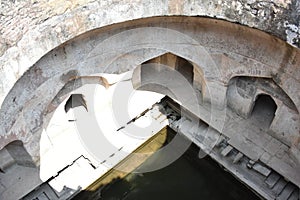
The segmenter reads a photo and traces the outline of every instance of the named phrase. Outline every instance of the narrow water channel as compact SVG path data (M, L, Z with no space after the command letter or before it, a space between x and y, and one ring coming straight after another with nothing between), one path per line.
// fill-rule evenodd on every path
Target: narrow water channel
M222 169L217 163L208 157L201 159L197 157L199 149L196 145L192 145L177 161L166 167L157 171L141 174L130 173L122 179L115 180L110 184L98 191L91 193L86 192L86 195L95 196L91 199L116 200L192 200L196 199L211 200L254 200L259 199L254 193L236 179L230 174ZM152 159L149 159L140 166L140 167L152 165L150 163L156 161ZM168 129L168 133L172 130ZM159 160L159 155L156 159Z

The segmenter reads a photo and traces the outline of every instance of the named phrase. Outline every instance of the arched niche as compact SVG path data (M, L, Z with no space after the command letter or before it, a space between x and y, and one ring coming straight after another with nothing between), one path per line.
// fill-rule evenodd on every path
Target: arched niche
M260 94L256 96L256 100L254 101L252 110L250 116L250 118L254 119L254 120L260 122L258 123L265 127L269 127L274 119L277 108L277 105L274 100L270 95L262 94Z
M227 104L229 108L250 123L250 122L261 128L270 135L274 137L288 146L292 145L294 141L298 140L299 136L300 120L298 111L295 105L283 89L281 89L271 78L253 77L238 76L231 79L228 86L227 95Z
M275 102L280 102L295 114L298 114L298 111L294 103L281 87L276 84L271 78L256 77L246 76L234 76L229 82L226 97L227 95L227 105L239 115L245 118L249 117L252 111L256 97L260 94L267 94L275 98Z
M198 68L194 67L195 64L181 57L171 53L167 53L160 56L150 59L143 63L134 70L133 75L133 80L132 80L134 87L140 90L146 90L153 91L172 96L171 91L167 90L163 85L160 90L158 84L153 83L146 85L143 84L152 76L157 76L158 73L166 67L171 71L173 70L177 71L175 73L187 81L185 82L191 86L189 87L194 87L200 91L202 86L203 79L197 80L200 75ZM174 81L174 83L177 81L175 75L174 78L169 81ZM197 82L197 84L193 83ZM194 75L197 74L197 76Z

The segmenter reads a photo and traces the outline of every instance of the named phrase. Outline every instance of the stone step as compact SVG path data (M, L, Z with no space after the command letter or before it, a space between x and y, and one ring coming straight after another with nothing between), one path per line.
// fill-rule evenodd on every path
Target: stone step
M222 150L221 155L225 157L233 150L233 147L229 145L224 149Z
M243 155L240 151L234 158L233 163L236 164L243 158Z
M277 196L279 196L279 195L283 190L287 184L288 183L284 178L280 178L279 180L274 186L272 190L276 193Z
M292 193L288 199L289 200L299 200L300 198L300 191L297 187Z
M265 181L266 185L267 184L269 188L273 188L274 186L279 180L281 176L275 172L272 172Z
M261 174L266 177L270 175L269 174L271 173L271 170L268 168L264 166L259 163L255 163L252 168L256 171L260 173Z
M296 186L294 184L290 183L289 182L280 194L276 199L281 200L288 200L288 199L296 188Z

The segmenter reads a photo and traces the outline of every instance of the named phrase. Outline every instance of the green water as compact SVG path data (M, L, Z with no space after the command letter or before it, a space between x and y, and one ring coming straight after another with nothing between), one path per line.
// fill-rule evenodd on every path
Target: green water
M116 180L112 183L104 187L101 191L97 191L93 194L86 194L93 199L115 200L119 199L126 200L163 200L167 199L176 200L192 200L196 199L211 200L255 200L259 198L230 174L222 169L218 164L208 157L202 159L196 158L199 150L196 145L192 145L187 152L176 161L170 165L160 170L142 174L129 174L123 179ZM151 166L151 162L155 162L160 160L159 156L154 159L147 160L141 167L146 166Z

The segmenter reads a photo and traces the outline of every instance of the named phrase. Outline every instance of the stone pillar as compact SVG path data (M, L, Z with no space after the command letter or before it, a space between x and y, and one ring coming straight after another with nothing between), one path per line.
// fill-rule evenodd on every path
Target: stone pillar
M226 94L227 88L224 84L217 81L208 81L204 87L204 90L202 91L203 97L203 101L206 103L210 103L213 107L218 109L219 110L223 110L226 106Z

